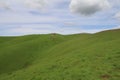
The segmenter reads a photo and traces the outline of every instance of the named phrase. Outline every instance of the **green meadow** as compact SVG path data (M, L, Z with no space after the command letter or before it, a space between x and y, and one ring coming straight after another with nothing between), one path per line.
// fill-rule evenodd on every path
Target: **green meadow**
M97 33L93 34L77 34L69 35L51 34L31 35L12 37L5 37L1 36L0 39L0 80L120 80L120 29L115 29L117 30L110 30Z

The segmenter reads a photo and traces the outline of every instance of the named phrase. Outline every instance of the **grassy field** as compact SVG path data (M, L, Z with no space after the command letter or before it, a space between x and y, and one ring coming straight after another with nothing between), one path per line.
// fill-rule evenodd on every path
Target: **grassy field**
M114 30L104 31L99 33L93 34L82 34L66 35L54 34L38 35L34 35L15 37L0 37L0 80L120 80L120 29L116 30Z

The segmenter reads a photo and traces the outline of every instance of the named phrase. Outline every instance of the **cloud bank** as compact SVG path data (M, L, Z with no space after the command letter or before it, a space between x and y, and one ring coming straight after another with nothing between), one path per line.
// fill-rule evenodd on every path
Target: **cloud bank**
M110 2L109 4L108 0L72 0L70 4L70 9L72 13L74 13L83 15L87 16L86 15L88 16L93 14L99 11L101 11L105 9L110 8Z

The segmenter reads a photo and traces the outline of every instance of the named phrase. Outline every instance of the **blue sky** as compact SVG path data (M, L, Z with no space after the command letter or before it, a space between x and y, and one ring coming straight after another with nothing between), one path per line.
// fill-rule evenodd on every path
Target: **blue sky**
M119 6L120 0L0 0L0 36L16 36L20 35L37 34L57 33L64 34L84 33L93 33L105 30L113 29L117 29L120 28L120 4Z

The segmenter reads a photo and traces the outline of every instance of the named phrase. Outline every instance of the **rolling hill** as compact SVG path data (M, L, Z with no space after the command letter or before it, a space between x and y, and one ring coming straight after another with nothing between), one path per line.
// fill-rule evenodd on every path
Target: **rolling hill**
M94 34L79 34L67 35L53 34L35 35L31 35L15 37L0 37L0 80L120 80L120 43L120 29L115 29L117 30L110 30L101 32Z

